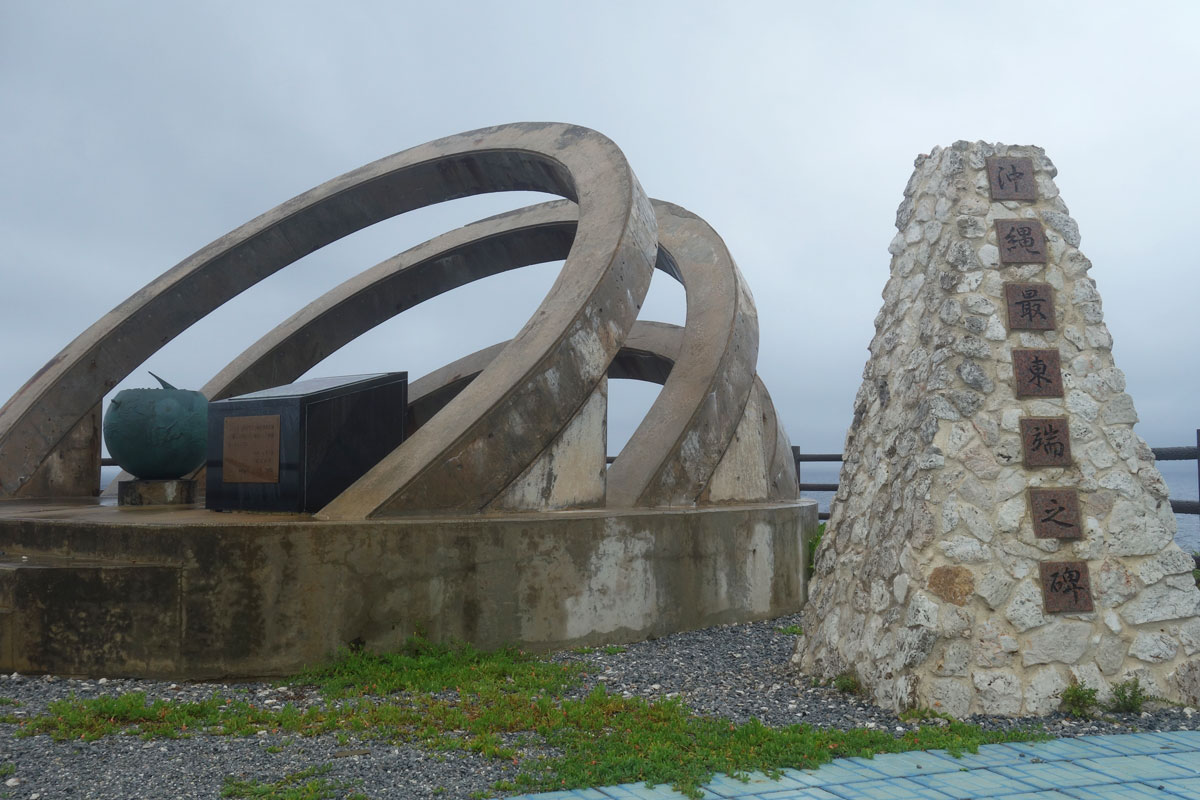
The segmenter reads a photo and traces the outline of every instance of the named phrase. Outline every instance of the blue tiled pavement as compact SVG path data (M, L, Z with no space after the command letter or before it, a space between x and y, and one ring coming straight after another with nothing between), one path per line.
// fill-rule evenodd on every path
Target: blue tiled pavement
M704 797L726 800L990 800L997 797L1006 800L1181 800L1200 800L1200 731L1094 736L1043 742L985 745L958 760L943 751L884 754L871 759L855 758L840 759L814 770L785 770L779 781L754 773L747 782L720 775L704 786ZM512 800L683 800L684 796L664 786L649 788L642 784L523 795Z

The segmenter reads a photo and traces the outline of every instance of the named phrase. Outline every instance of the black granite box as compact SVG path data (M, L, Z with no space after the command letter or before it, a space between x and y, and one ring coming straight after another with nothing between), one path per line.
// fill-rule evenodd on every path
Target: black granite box
M318 511L404 441L407 404L407 372L386 373L313 379L209 403L205 507L218 510Z

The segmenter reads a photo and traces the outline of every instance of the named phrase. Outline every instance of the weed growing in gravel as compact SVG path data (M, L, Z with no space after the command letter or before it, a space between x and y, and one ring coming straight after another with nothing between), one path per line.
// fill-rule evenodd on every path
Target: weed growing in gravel
M801 626L793 624L775 629L777 630L775 632L786 635L804 635Z
M949 722L955 722L954 716L925 707L917 707L904 710L898 714L898 718L902 721L907 721L941 720Z
M6 763L0 766L0 777L6 778L16 773L16 765L13 763Z
M14 699L6 697L0 697L0 706L19 706L20 702Z
M851 672L847 671L835 676L832 681L832 686L840 692L850 694L858 694L862 690L859 682L855 675Z
M357 792L345 793L352 784L346 782L330 780L319 776L326 774L331 770L331 766L327 764L308 768L284 777L278 781L269 783L251 780L239 780L227 777L220 797L237 798L268 798L282 800L335 800L344 796L348 800L366 800L365 796Z
M618 655L626 652L628 648L614 645L608 645L603 648L603 653L606 655Z
M290 680L288 684L316 684L324 694L328 705L302 711L291 705L266 710L243 700L217 698L197 703L148 701L144 694L54 702L46 713L23 722L18 735L45 733L61 741L118 734L167 737L204 733L249 736L261 730L298 735L335 734L342 741L369 739L419 744L434 751L466 750L518 762L521 743L550 746L555 756L525 760L514 778L493 787L495 791L541 791L635 782L670 785L692 797L700 797L699 787L717 772L733 774L817 766L837 757L933 748L972 752L982 743L1049 738L1035 731L988 732L953 721L908 732L899 738L880 730L815 730L806 726L772 729L755 720L742 724L695 715L678 699L653 701L612 695L601 685L579 700L565 695L588 665L559 665L511 650L485 654L465 646L440 646L414 638L401 653L378 655L360 651L341 653L333 662ZM312 784L311 792L344 791L346 787L327 787L316 773L269 784L228 783L226 797L326 797L295 793Z
M1092 710L1097 704L1098 689L1086 687L1078 683L1072 683L1061 692L1061 707L1064 712L1074 717L1089 719L1092 715Z
M1135 676L1129 680L1112 685L1112 699L1107 707L1108 711L1119 713L1141 713L1144 703L1160 700L1164 699L1148 693L1141 687L1139 679Z

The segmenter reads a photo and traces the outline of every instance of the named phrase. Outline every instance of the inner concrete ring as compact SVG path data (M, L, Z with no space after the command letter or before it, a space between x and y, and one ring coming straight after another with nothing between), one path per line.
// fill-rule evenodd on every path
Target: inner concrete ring
M687 296L687 323L669 379L651 409L608 472L607 506L694 506L735 433L754 381L758 339L757 319L749 290L719 236L702 219L676 205L652 200L658 223L658 267L682 282ZM329 355L372 328L427 299L478 279L522 266L562 258L569 250L577 218L575 205L560 201L524 208L468 225L422 244L362 272L319 297L250 346L201 389L215 400L293 381ZM322 518L337 519L341 497L318 514ZM394 463L404 463L412 437L394 452ZM353 499L358 487L351 486L345 496Z
M208 245L155 280L90 327L46 365L0 411L0 497L15 496L111 388L184 329L248 287L332 241L387 218L434 203L491 191L545 191L578 201L581 221L559 279L529 322L494 363L487 380L477 380L455 400L459 413L442 416L411 441L406 462L378 470L335 510L344 518L362 518L407 508L477 510L537 454L591 393L633 322L648 285L656 248L656 227L650 204L619 149L608 138L588 129L557 123L519 123L454 135L392 155L327 182L283 204ZM548 385L547 374L562 374L562 391ZM515 417L526 421L517 434L505 422Z
M686 331L673 324L638 320L608 371L609 379L630 379L665 384L679 356ZM408 422L412 429L418 428L437 413L485 368L506 343L499 343L461 358L426 375L411 384L409 388ZM799 496L793 454L785 432L779 422L770 394L756 375L752 391L763 416L763 453L769 484L769 493L766 499L772 502L794 500Z

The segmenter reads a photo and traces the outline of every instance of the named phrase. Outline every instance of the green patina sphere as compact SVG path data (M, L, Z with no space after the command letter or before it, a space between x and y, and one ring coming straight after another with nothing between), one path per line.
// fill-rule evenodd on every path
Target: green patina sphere
M110 455L124 470L143 480L168 480L182 478L204 464L206 459L207 421L208 401L199 391L177 389L159 378L164 389L129 389L121 391L111 401L103 421L103 435Z

